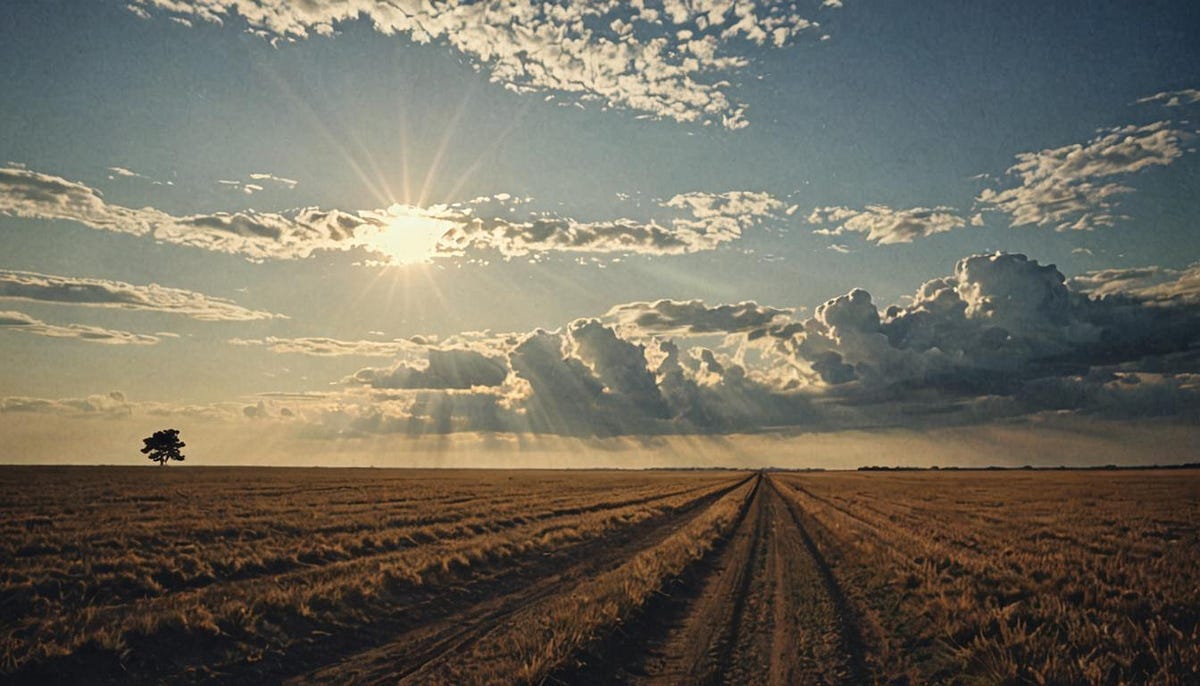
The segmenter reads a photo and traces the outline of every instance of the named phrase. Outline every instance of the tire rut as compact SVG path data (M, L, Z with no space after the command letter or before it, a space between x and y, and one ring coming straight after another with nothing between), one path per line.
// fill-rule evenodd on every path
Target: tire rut
M489 593L474 593L475 604L453 603L442 596L442 608L425 614L418 625L411 624L370 649L343 655L344 659L295 678L292 683L425 683L418 679L422 671L441 658L461 652L505 622L507 618L530 604L560 594L564 585L619 565L638 551L651 547L702 514L707 507L757 477L752 475L697 501L689 508L666 521L658 521L651 527L638 527L637 531L625 532L619 540L600 539L578 547L557 571L553 571L553 563L533 569L532 574L506 579Z
M863 644L853 610L823 555L804 526L804 518L770 478L765 475L733 534L666 590L666 594L646 604L638 620L626 625L578 668L557 672L551 681L576 684L622 683L643 685L680 684L864 684Z

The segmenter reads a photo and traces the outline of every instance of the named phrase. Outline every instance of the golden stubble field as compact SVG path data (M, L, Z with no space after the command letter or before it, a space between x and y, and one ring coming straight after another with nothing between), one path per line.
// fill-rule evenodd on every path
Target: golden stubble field
M688 472L592 472L0 467L0 599L1 681L20 683L554 683L831 683L1200 684L1200 471Z

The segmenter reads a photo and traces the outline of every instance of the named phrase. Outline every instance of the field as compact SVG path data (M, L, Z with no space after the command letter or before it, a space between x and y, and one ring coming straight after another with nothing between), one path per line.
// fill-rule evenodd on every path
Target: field
M584 683L835 683L1196 684L1200 677L1200 471L814 472L576 472L0 467L0 681L20 683Z

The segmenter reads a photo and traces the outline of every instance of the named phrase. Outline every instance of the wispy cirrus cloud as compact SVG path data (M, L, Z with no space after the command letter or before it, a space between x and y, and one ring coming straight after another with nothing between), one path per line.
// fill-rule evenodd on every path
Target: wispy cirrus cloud
M218 184L241 192L247 196L265 190L268 186L288 190L294 189L298 184L296 180L278 176L268 172L256 172L248 174L248 180L218 179Z
M51 275L22 271L0 270L0 299L13 299L64 304L152 311L181 315L204 321L249 321L284 317L282 315L248 309L229 300L191 291L166 287L155 284L137 285L111 280Z
M300 183L296 180L278 176L268 172L254 172L249 174L249 178L254 181L274 184L290 190L295 188Z
M234 338L229 340L230 344L241 346L261 346L275 353L308 355L321 357L364 356L394 357L424 348L424 343L405 339L390 341L352 340L343 340L325 337L309 337L289 338L267 337L259 339Z
M79 324L55 325L34 318L22 312L9 310L0 312L0 331L14 331L50 337L75 339L87 342L114 345L151 345L159 342L159 338L154 336Z
M896 209L883 205L869 205L860 210L842 206L819 207L814 209L807 219L808 223L825 227L814 231L817 235L840 236L850 233L862 233L867 241L878 244L888 244L909 243L916 239L965 227L968 222L951 207L940 206L931 208L920 207L903 209ZM845 246L830 248L841 253Z
M553 93L639 112L648 117L719 125L733 130L746 126L745 105L730 98L730 78L750 68L752 50L785 48L806 33L820 38L819 24L803 14L798 3L782 4L753 0L640 0L636 2L569 0L565 2L512 0L472 3L432 0L428 2L370 3L323 0L295 3L285 0L136 0L128 9L143 18L150 7L178 16L218 23L240 16L254 32L274 40L334 35L337 24L365 18L382 34L401 34L418 43L443 42L470 59L496 83L517 93ZM841 2L808 2L813 11L840 6Z
M676 214L667 221L625 219L583 221L557 215L537 214L514 220L509 213L481 216L475 201L424 208L403 205L354 212L310 207L284 212L239 211L175 216L150 207L135 209L108 202L93 188L55 176L21 168L0 168L0 213L37 219L73 221L92 228L151 237L162 242L239 255L252 260L303 259L317 252L361 249L388 261L418 261L490 250L505 258L556 252L617 253L668 255L711 250L741 237L743 231L786 211L783 202L766 193L746 191L681 193L659 203L659 208ZM485 203L507 209L526 202L501 193Z
M1010 215L1012 226L1052 226L1058 230L1085 230L1114 225L1120 217L1116 212L1117 198L1133 190L1119 181L1124 177L1153 167L1170 165L1185 153L1184 144L1195 136L1170 122L1160 121L1142 126L1133 125L1107 129L1085 143L1017 154L1017 163L1005 172L1017 181L1017 185L1001 190L985 188L976 201L987 209L994 209Z

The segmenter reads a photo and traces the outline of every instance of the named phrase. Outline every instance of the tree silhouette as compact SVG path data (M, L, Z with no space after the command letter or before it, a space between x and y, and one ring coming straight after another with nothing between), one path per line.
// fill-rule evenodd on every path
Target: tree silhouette
M187 445L178 438L179 433L178 429L165 429L156 432L150 437L143 439L145 446L140 450L144 454L148 454L148 459L159 462L160 466L165 466L169 460L183 461L185 457L179 450Z

